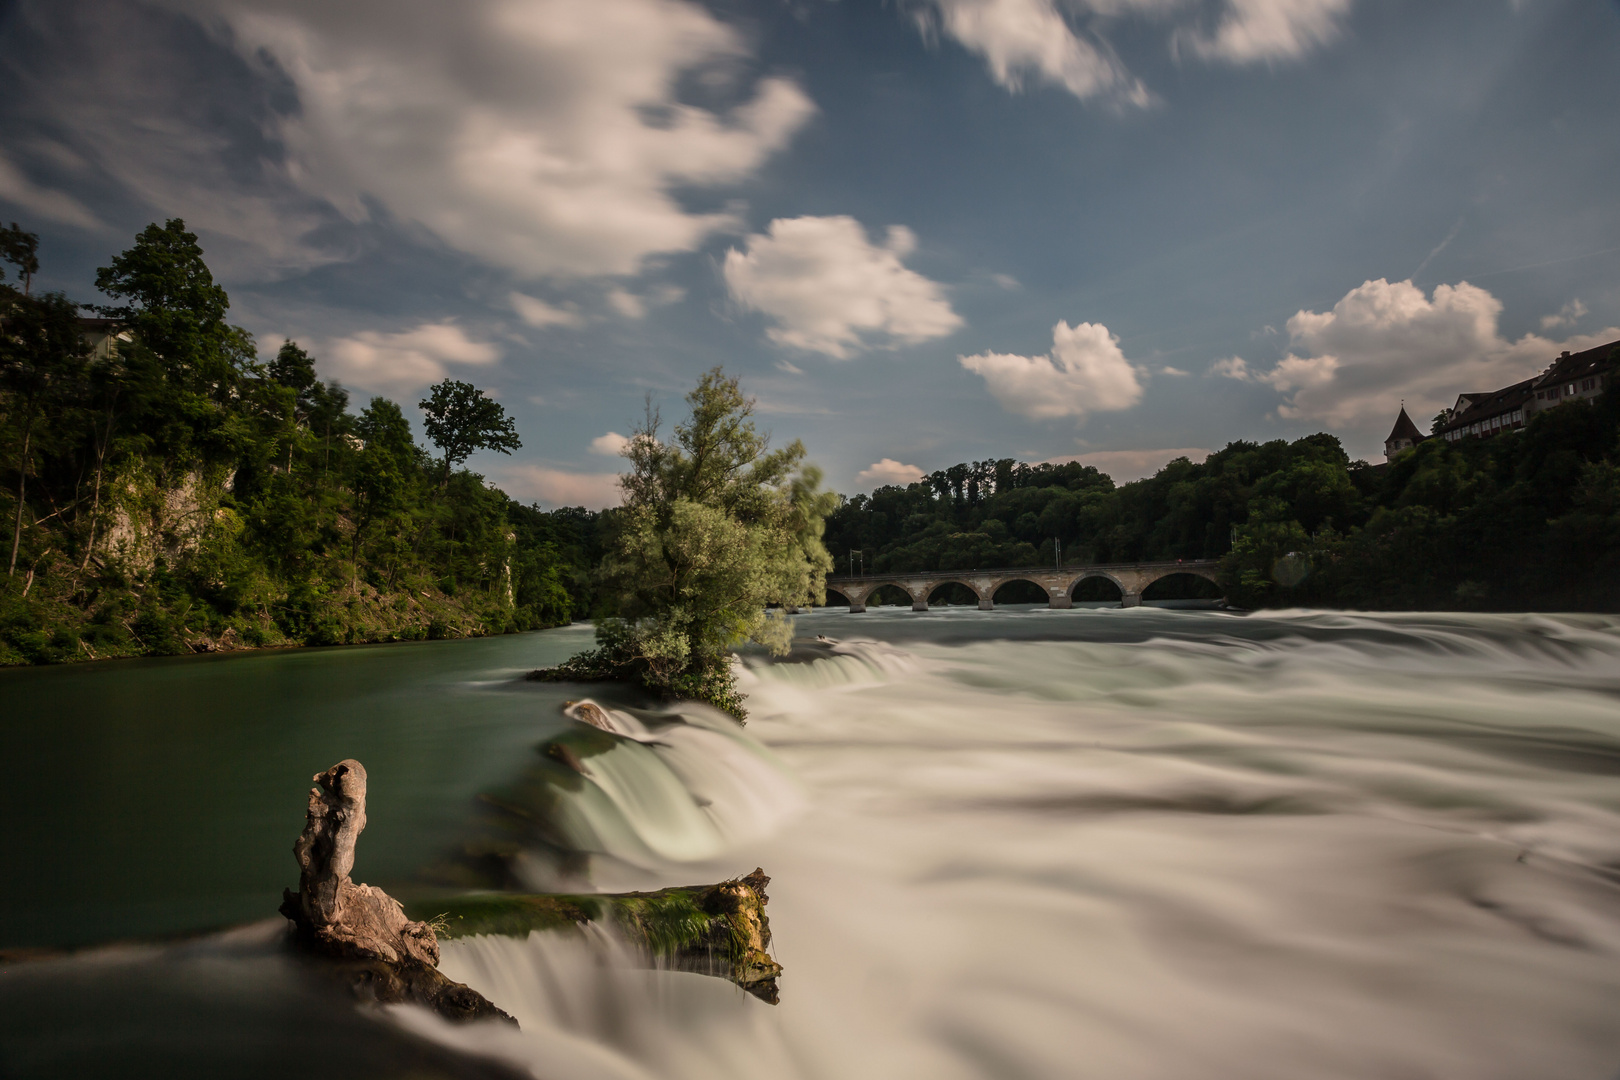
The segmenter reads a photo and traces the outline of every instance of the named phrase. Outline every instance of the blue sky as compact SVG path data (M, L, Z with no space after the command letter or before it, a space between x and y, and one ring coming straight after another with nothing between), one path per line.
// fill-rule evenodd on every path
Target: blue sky
M1375 458L1403 398L1421 425L1460 391L1494 389L1540 370L1559 352L1620 337L1620 3L1570 0L638 0L170 0L23 0L0 5L0 212L43 235L44 286L92 300L94 271L150 220L184 217L266 354L290 335L355 393L415 402L426 385L448 375L484 385L517 417L525 448L473 462L514 495L549 505L614 503L615 449L650 395L673 418L696 375L717 363L742 376L778 442L801 437L835 489L851 493L969 459L1084 459L1123 480L1236 440L1336 432L1354 455Z

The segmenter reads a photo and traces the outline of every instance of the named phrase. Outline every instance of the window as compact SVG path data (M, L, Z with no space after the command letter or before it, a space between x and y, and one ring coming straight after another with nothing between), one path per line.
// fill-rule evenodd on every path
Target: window
M1566 396L1576 394L1576 387L1573 382L1566 387Z

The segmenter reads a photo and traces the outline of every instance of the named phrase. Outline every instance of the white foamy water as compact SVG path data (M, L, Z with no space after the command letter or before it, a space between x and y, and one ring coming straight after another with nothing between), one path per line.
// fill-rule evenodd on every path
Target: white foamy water
M409 1021L552 1077L1047 1078L1614 1078L1620 1066L1620 625L1605 617L1277 615L1136 611L813 614L799 628L840 641L813 663L751 667L748 731L804 785L804 809L768 835L686 863L679 884L767 868L783 1002L774 1009L713 978L641 970L619 947L586 938L479 939L447 946L444 967L519 1016L522 1033ZM782 805L769 769L730 780L766 808ZM695 754L681 767L682 784L702 788L714 767Z

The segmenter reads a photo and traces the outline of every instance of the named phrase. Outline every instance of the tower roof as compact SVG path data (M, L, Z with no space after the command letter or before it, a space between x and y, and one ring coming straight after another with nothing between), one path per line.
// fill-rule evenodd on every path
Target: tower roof
M1385 441L1387 443L1399 439L1406 439L1415 444L1425 438L1408 415L1403 404L1392 431Z

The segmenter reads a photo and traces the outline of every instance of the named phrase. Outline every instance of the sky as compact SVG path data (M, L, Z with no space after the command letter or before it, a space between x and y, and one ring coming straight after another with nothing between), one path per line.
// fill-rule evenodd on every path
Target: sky
M515 497L547 506L616 504L617 453L650 400L671 422L700 374L717 364L739 377L777 445L801 438L831 487L849 495L974 459L1085 460L1123 482L1231 442L1335 433L1353 456L1376 461L1402 401L1422 428L1461 392L1491 390L1537 373L1558 355L1620 336L1620 0L455 0L0 0L0 215L42 235L39 286L94 303L94 275L149 222L183 218L266 358L290 336L361 403L382 394L413 408L429 384L450 376L482 386L515 417L524 447L509 457L481 453L471 464Z

